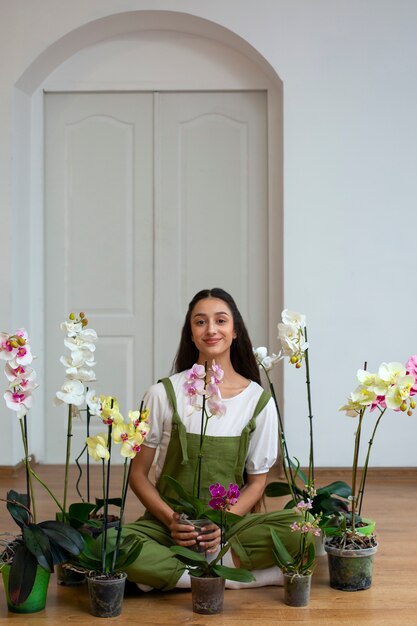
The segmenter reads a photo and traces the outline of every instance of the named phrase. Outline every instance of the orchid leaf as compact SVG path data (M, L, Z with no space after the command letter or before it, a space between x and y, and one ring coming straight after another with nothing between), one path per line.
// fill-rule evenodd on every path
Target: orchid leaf
M74 503L69 506L68 513L68 520L72 527L79 528L87 522L91 524L94 520L89 519L90 514L97 508L94 504L87 502L82 502L78 503Z
M308 478L307 477L301 469L299 460L295 457L294 458L297 464L294 464L294 462L290 460L291 467L293 468L295 472L294 476L294 480L299 476L305 486L308 482Z
M276 532L275 529L271 528L271 535L273 543L274 549L274 555L276 559L278 566L285 569L295 561L288 551L280 538Z
M285 496L291 493L291 490L287 482L272 482L267 485L265 489L265 495L268 497L278 497Z
M303 566L306 570L311 569L314 563L316 554L315 545L313 541L308 545L307 552L307 559L304 565Z
M18 524L21 529L24 525L28 525L30 521L30 514L27 508L29 503L28 494L21 494L11 489L7 494L6 498L7 500L7 509L16 523ZM22 506L19 506L19 502Z
M220 577L226 579L242 582L248 583L253 581L256 579L251 572L242 568L233 568L217 564L213 566L212 571Z
M36 559L41 567L52 573L53 571L53 558L51 553L49 540L47 536L40 527L34 524L30 524L27 526L23 527L23 536L24 542L27 548L33 555Z
M38 563L36 559L23 543L17 547L14 555L10 570L8 588L9 595L12 602L18 606L27 600L32 590L35 581Z
M50 540L73 555L76 555L80 553L84 547L84 541L79 532L67 524L53 521L46 521L38 524L38 527L42 528Z
M336 481L328 485L317 489L317 495L336 495L342 498L348 498L352 493L351 487L343 481Z

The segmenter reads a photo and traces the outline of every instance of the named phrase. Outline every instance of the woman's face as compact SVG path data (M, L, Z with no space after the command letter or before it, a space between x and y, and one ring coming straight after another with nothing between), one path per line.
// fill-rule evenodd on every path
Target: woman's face
M195 305L191 312L190 322L192 339L198 349L200 361L204 360L211 361L214 359L218 360L225 356L230 354L230 347L236 335L234 328L234 322L232 313L228 305L221 299L209 297L201 300Z

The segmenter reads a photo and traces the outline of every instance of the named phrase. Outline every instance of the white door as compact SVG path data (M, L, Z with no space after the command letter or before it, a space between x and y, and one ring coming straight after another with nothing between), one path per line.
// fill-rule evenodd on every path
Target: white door
M180 329L189 300L201 288L220 286L231 292L248 323L255 345L266 341L268 300L267 143L266 92L203 92L199 93L79 93L45 94L45 123L46 351L46 392L47 420L46 463L64 462L66 418L65 407L53 408L51 402L64 377L64 367L59 363L64 337L58 326L70 311L84 311L99 335L96 353L96 392L119 397L122 413L136 407L145 389L157 378L169 373L178 342ZM81 450L85 431L81 424L75 424L73 450Z

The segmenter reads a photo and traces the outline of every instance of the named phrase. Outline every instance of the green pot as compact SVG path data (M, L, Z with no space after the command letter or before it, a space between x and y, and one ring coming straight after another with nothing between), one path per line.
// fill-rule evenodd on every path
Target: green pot
M362 521L367 525L357 528L356 530L365 536L369 536L375 531L376 523L375 521L367 518L362 518ZM338 535L341 530L337 527L330 526L320 528L326 537L332 537Z
M373 559L378 547L376 546L364 549L352 550L341 549L331 546L325 545L325 550L328 557L328 561L330 584L332 588L344 591L358 591L368 589L372 583Z
M10 598L8 588L10 569L10 565L4 565L1 571L2 575L8 610L15 613L32 613L40 611L44 609L46 604L47 593L50 576L49 572L39 566L37 568L35 582L32 590L26 601L19 605L13 603Z

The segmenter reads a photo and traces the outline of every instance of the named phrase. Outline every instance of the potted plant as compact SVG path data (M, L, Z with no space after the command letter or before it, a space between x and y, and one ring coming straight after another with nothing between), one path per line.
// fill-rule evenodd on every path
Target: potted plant
M290 499L284 508L293 508L300 501L308 501L312 503L312 508L310 512L315 518L320 520L320 525L325 526L328 518L338 512L348 511L348 503L346 499L351 495L351 488L344 481L335 481L328 485L318 488L315 483L314 464L313 414L312 407L309 356L309 347L307 336L306 315L286 309L285 308L282 312L282 321L278 325L278 338L281 344L281 350L279 354L268 355L267 347L261 347L254 349L254 354L260 368L266 377L278 414L280 454L282 462L285 481L272 482L267 485L265 495L269 497L277 497L290 495ZM301 470L299 460L290 458L278 401L270 375L272 369L283 357L288 357L289 363L300 371L304 362L305 366L309 427L309 459L308 476ZM316 544L317 554L323 553L321 534L317 539Z
M416 403L411 397L417 393L417 356L413 355L405 365L397 362L381 364L376 374L368 372L366 367L357 371L358 386L350 395L347 403L339 409L345 411L347 415L358 419L355 437L352 467L352 491L349 514L340 518L340 524L333 536L326 538L325 549L328 555L330 585L334 588L346 591L354 591L368 589L372 583L373 558L378 546L374 532L367 535L363 532L364 523L361 517L371 450L376 432L383 416L388 408L411 415ZM378 414L373 426L362 468L359 468L362 430L366 414L377 410Z
M311 579L315 564L316 551L313 539L321 534L319 526L320 516L312 516L313 504L311 500L307 500L298 502L295 508L302 518L299 522L292 522L291 527L292 532L299 533L299 546L297 551L293 556L289 553L275 530L270 529L274 547L273 551L276 563L284 573L284 602L291 606L305 606L309 603L311 586Z
M218 525L221 530L221 540L219 553L210 562L204 553L194 551L182 546L172 546L171 550L185 565L190 574L192 595L193 611L202 614L213 614L221 612L223 607L224 589L226 579L242 582L250 582L254 580L253 574L249 571L242 568L233 568L222 565L222 558L230 548L230 540L237 532L236 522L240 522L239 531L245 527L244 519L229 512L228 508L236 503L240 495L237 484L230 484L227 490L217 482L209 487L211 496L208 509L205 513L206 517ZM183 493L183 501L186 502L190 499L187 494ZM191 499L191 503L196 505L195 499Z
M30 366L33 359L27 334L23 328L12 335L0 332L0 358L6 361L5 371L9 384L4 396L7 406L15 412L19 420L24 452L24 461L26 476L27 494L20 494L13 490L8 491L6 498L7 509L21 530L20 535L15 536L3 543L3 548L0 558L0 568L2 573L9 611L23 613L41 611L45 605L50 573L54 571L54 566L79 553L84 545L82 536L74 529L63 523L52 520L36 523L36 506L32 481L33 472L30 465L27 422L27 413L32 403L32 391L36 386L36 373Z
M112 447L112 443L120 445L120 452L124 460L124 466L120 502L121 500L120 519L123 518L132 459L136 456L149 429L147 419L149 412L141 406L140 411L129 411L129 421L125 422L119 411L116 398L102 396L97 414L107 426L107 431L87 438L88 454L96 461L102 463L102 483L103 525L101 535L96 539L89 535L85 536L85 549L66 566L78 572L84 572L86 576L92 615L99 617L115 617L121 613L126 575L124 569L134 561L140 553L142 546L141 540L132 534L122 539L120 523L116 528L110 528L108 521L109 517Z

